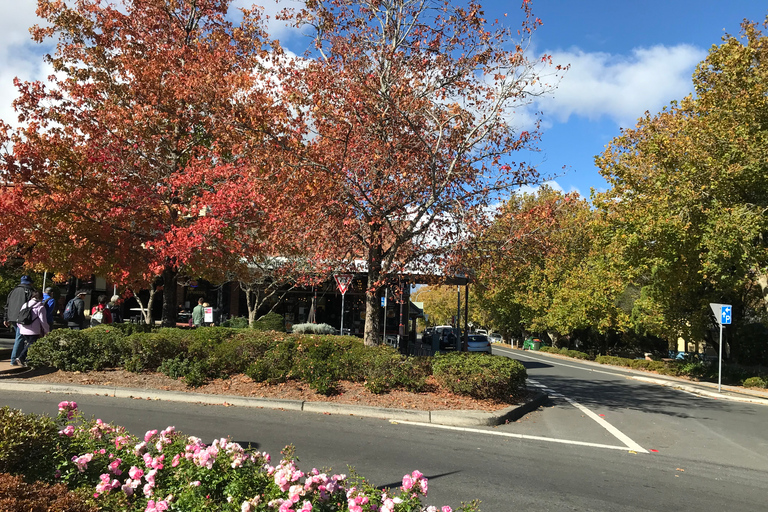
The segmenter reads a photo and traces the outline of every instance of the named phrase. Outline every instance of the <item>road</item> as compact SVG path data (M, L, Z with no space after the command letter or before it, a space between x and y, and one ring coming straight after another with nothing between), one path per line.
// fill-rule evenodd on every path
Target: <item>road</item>
M512 355L526 364L532 384L545 387L554 396L546 406L513 423L496 427L461 429L345 416L109 398L0 391L0 403L32 412L54 414L58 400L75 399L85 413L127 426L134 434L170 425L208 441L225 435L275 455L288 443L296 446L302 469L331 467L345 473L349 464L376 486L396 486L403 474L417 468L431 478L428 504L457 506L461 501L480 498L482 511L544 510L635 511L643 510L748 511L768 510L768 446L761 431L768 422L768 407L698 397L679 391L626 379L626 372L529 353L493 348L497 355Z

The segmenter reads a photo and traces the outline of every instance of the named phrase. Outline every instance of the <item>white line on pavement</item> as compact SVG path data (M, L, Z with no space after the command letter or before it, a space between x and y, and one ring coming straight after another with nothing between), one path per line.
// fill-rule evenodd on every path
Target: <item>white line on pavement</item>
M628 447L585 442L528 435L503 432L483 430L464 427L458 427L428 423L394 420L389 421L393 424L402 424L435 428L465 432L498 436L528 440L540 441L581 446L627 451ZM640 453L649 453L642 448L639 450L634 450Z
M578 366L555 361L551 359L536 358L527 354L518 354L514 352L506 352L513 355L520 355L523 357L529 358L536 361L543 362L550 364L574 368L586 371L621 377L626 378L632 378L625 374L594 369L582 366Z
M589 409L577 402L542 385L536 381L528 379L531 384L544 390L549 394L553 396L557 395L581 411L599 424L615 437L625 444L629 449L634 450L640 453L649 453L638 444L604 419Z

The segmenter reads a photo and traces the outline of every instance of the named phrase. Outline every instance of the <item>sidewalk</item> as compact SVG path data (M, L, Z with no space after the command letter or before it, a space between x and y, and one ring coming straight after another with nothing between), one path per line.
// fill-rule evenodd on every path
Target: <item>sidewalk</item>
M604 371L616 370L617 375L627 375L628 378L639 381L669 387L712 398L768 405L768 389L764 390L744 388L739 386L722 385L719 393L717 383L693 381L677 377L664 375L618 366L602 364L592 361L580 360L546 352L532 351L524 351L504 345L503 348L516 352L523 352L562 361L569 361L602 369Z

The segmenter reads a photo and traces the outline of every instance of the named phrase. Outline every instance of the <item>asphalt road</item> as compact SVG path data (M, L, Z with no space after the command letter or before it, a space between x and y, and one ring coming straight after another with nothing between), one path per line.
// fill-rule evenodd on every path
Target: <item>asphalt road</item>
M338 472L347 472L350 465L377 486L397 486L405 473L417 468L430 478L430 492L425 504L452 505L479 498L482 511L544 510L625 511L743 511L768 510L768 449L762 430L768 422L768 407L701 398L679 391L627 380L622 372L595 367L534 354L495 349L498 355L512 354L527 364L531 380L555 396L545 407L513 423L493 428L444 428L346 416L95 397L0 391L0 404L53 415L59 400L75 399L86 414L127 426L135 434L169 425L208 441L224 435L277 456L283 445L295 445L302 469L331 467Z

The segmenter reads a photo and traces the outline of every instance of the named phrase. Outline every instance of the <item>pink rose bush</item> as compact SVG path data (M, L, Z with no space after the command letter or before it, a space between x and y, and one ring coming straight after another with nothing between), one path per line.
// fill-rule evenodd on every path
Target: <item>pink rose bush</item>
M108 424L100 420L84 420L75 402L60 402L58 419L62 427L57 436L57 469L51 480L65 483L69 488L92 497L93 505L104 511L156 512L179 510L218 510L249 512L453 512L450 507L422 506L420 499L427 496L428 480L419 470L403 475L401 488L377 490L358 477L351 481L346 475L322 473L315 468L305 473L297 467L292 447L286 448L280 461L274 466L268 454L248 449L225 438L216 439L208 446L199 438L184 435L171 426L163 430L150 430L138 438L128 433L125 428ZM477 510L473 502L455 512L468 512Z

